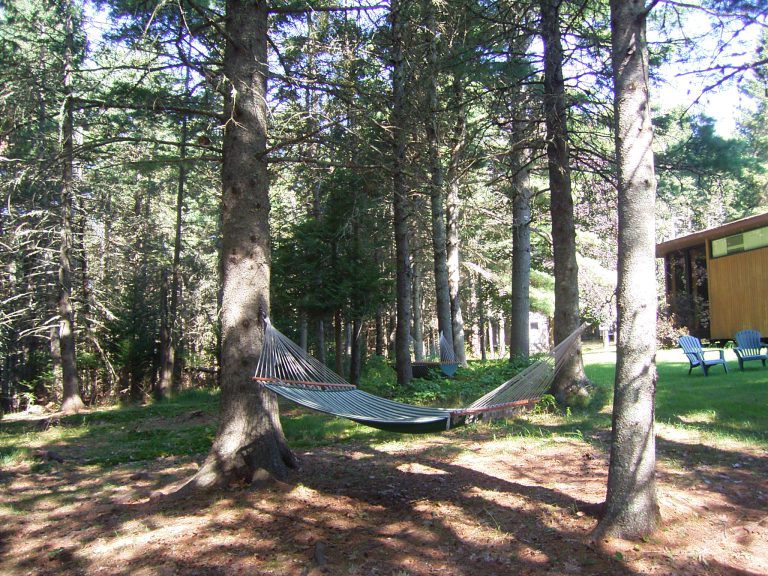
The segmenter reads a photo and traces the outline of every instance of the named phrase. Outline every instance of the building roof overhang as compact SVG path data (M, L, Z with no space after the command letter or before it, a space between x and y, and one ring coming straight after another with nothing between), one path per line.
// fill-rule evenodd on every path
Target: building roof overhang
M660 243L656 245L656 258L663 258L667 254L674 251L702 244L711 240L745 232L757 228L768 225L768 212L738 220L719 226L708 229Z

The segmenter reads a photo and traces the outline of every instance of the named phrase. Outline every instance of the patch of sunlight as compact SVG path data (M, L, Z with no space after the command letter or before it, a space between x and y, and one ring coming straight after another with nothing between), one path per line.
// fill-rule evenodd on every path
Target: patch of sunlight
M430 475L448 475L447 471L438 469L415 462L398 465L397 469L402 472L408 473Z
M121 526L112 533L105 533L101 538L89 546L96 555L112 558L128 559L136 553L144 554L150 549L150 545L162 542L169 542L180 541L191 534L196 535L203 524L199 518L193 517L178 518L171 524L156 523L156 527L140 528L140 532L136 533L132 532L137 526L127 523Z
M713 423L717 421L718 416L716 410L701 410L703 411L690 412L683 415L678 415L678 419L682 422L686 424L709 423Z
M21 448L16 448L12 446L8 446L7 449L0 441L0 467L6 468L11 466L20 464L28 459L28 450Z
M0 514L5 515L19 515L28 513L25 510L17 508L11 505L0 504Z
M318 495L317 491L300 483L290 491L290 494L299 498L308 499L310 500L314 498Z
M402 435L397 439L384 441L376 444L376 448L385 452L396 452L408 449L415 443L419 441L419 438L414 435Z
M602 349L586 352L583 353L585 363L592 364L613 364L616 360L616 353L615 346L606 350Z
M733 432L725 432L717 430L704 430L696 427L701 421L691 424L657 422L655 426L657 437L672 442L689 445L699 445L722 450L726 449L739 450L749 450L761 445L759 441L749 437L736 437Z

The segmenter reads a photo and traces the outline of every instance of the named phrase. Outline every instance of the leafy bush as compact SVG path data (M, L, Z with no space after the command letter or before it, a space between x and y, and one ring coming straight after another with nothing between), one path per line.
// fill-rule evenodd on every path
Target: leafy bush
M660 348L669 348L676 347L678 339L684 335L688 335L689 331L687 327L681 326L676 315L662 310L660 310L657 319L657 343Z
M362 369L360 383L360 388L369 393L386 398L393 398L397 391L397 376L395 371L385 356L373 356L366 361Z

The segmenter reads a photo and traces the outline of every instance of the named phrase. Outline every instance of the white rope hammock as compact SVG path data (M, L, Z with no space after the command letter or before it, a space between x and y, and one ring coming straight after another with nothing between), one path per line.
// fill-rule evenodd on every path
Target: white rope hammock
M358 389L303 350L274 327L266 316L264 322L264 343L254 378L261 385L289 400L311 409L349 419L370 426L391 431L419 433L446 430L479 419L498 417L534 403L549 389L556 375L569 357L586 325L582 326L570 335L543 359L536 362L465 408L437 408L409 405L379 397Z

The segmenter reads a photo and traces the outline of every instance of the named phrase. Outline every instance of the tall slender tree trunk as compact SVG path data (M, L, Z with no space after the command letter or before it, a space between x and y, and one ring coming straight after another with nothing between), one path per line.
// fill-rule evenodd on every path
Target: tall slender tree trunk
M485 307L484 291L483 286L483 280L481 276L477 274L475 286L477 302L478 330L478 341L480 352L481 361L487 361L487 330L486 332L487 319Z
M81 335L84 331L85 348L90 351L98 350L97 339L93 327L94 302L93 285L88 253L85 243L87 224L87 212L83 210L78 221L78 234L79 240L78 247L80 266L80 284L82 299L82 305L80 311L80 317ZM81 381L81 396L88 399L89 404L93 404L96 395L98 384L97 371L89 368L86 373L86 381L84 386Z
M395 339L397 380L400 386L408 386L412 378L410 354L411 294L409 231L409 203L405 172L407 138L406 115L406 74L403 50L403 0L392 0L390 12L392 39L392 55L393 67L392 80L393 86L391 122L393 134L393 202L396 261L396 296L397 302L396 335Z
M654 421L656 378L656 313L657 299L655 282L649 280L655 278L655 205L656 185L652 144L653 138L649 100L649 64L646 36L647 9L644 1L611 0L612 53L616 152L618 171L619 236L617 305L618 313L617 365L615 381L610 461L605 512L595 532L598 537L640 538L649 534L658 526L660 517L655 480L655 442Z
M446 178L447 182L446 232L447 238L447 260L448 278L452 320L453 344L456 361L463 366L467 366L465 345L464 324L460 296L461 275L460 270L460 247L459 224L460 201L459 194L459 174L460 162L463 157L466 141L466 107L463 101L464 96L461 77L455 75L453 81L453 98L457 113L451 141L451 150Z
M314 355L321 363L326 364L325 324L322 317L317 317L315 321L315 328L316 350Z
M220 423L210 453L199 471L181 490L208 489L226 485L233 481L252 481L285 476L287 468L295 465L295 459L288 447L281 427L276 399L272 393L256 385L252 379L263 343L263 331L260 326L260 307L268 311L271 263L269 219L270 206L268 174L266 158L267 128L266 86L268 66L267 51L268 5L265 1L227 0L225 25L227 40L224 57L224 76L230 84L225 101L225 116L228 120L224 132L222 182L222 217L221 221L223 281L222 305L221 398Z
M545 71L544 88L544 110L547 135L547 156L551 198L550 211L551 215L555 285L554 338L556 346L579 327L579 307L578 268L576 254L574 213L570 173L567 113L563 75L563 53L560 26L560 6L563 0L541 0L542 32ZM584 392L587 379L583 369L580 340L575 352L558 373L553 388L559 401L568 404Z
M66 413L77 412L85 407L81 397L76 361L76 340L74 310L72 304L72 269L74 197L74 158L73 59L74 33L72 3L68 0L63 3L65 27L64 74L63 82L65 99L62 126L62 152L61 229L58 308L60 320L59 327L63 393L61 410Z
M387 319L387 340L386 344L387 354L389 358L396 358L395 342L396 328L396 316L390 313Z
M530 350L530 281L531 253L530 236L532 192L527 159L523 151L514 151L513 156L513 218L512 234L513 238L510 335L510 360L517 358L528 359Z
M300 312L299 327L299 345L301 349L305 352L307 352L308 328L307 316L305 312Z
M448 342L453 342L453 333L450 290L448 275L444 187L444 175L439 153L439 112L437 82L438 41L439 35L435 21L434 0L423 0L425 27L429 36L429 45L427 67L428 71L427 98L427 113L425 117L425 123L429 154L430 184L430 199L435 290L436 294L436 312L438 323L438 330L444 335Z
M412 335L413 341L414 357L415 361L424 361L424 331L422 310L423 302L422 277L418 263L414 262L412 268L413 288L412 292L413 298L413 330Z
M51 326L49 333L50 351L54 393L57 396L56 401L61 400L57 397L60 390L61 392L62 372L61 353L59 333L58 335L59 325Z
M499 357L502 358L506 355L506 322L505 313L503 309L499 312L498 321Z
M478 277L476 273L470 272L469 276L470 308L470 317L472 318L471 331L471 350L473 357L478 358L481 353L481 343L480 334L481 330L480 319L480 305L478 295Z
M384 323L383 312L380 305L376 310L375 321L375 354L378 356L385 356L385 346Z
M158 400L162 400L170 397L170 385L172 373L171 342L169 315L169 274L167 268L163 267L161 274L160 307L160 376L153 391L153 396Z
M179 377L182 372L181 358L177 356L178 346L181 341L181 326L178 320L181 283L181 266L180 259L182 248L183 211L187 173L186 159L187 155L188 119L186 115L182 117L179 170L178 174L175 213L175 229L172 268L170 285L169 289L170 301L166 320L167 326L161 329L167 331L167 338L165 345L161 345L161 363L158 389L160 398L168 398L180 387ZM190 71L187 67L185 81L185 97L189 98L189 91Z
M359 385L360 381L361 371L363 356L363 351L365 347L363 335L363 322L361 318L355 317L352 324L350 359L349 382L355 385Z
M343 334L343 317L340 309L337 309L334 313L334 360L336 373L343 376L344 372L344 346L345 344Z

